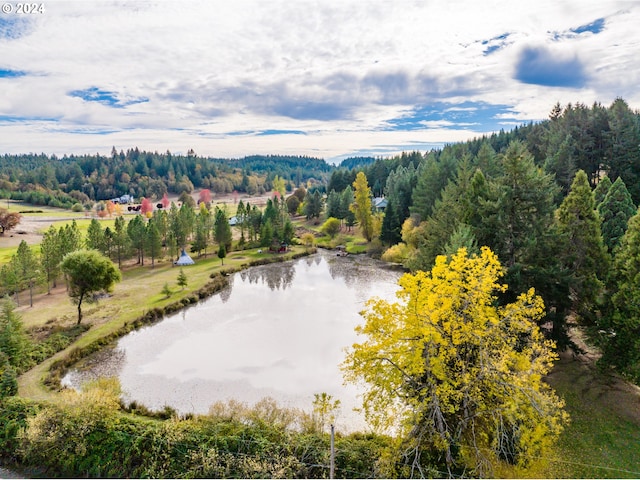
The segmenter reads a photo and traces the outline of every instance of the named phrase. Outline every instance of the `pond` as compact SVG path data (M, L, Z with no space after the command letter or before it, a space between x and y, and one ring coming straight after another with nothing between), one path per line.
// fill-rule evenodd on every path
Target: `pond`
M102 376L119 377L126 402L135 401L156 411L170 405L180 413L207 413L213 402L233 399L252 404L265 397L272 397L281 405L311 411L314 394L325 392L340 400L342 405L335 425L343 430L363 430L366 426L360 415L352 410L360 404L357 386L344 385L339 365L344 359L345 349L359 340L353 328L363 320L359 314L368 299L375 296L393 301L401 272L389 268L383 263L362 255L338 257L333 252L322 252L294 261L249 268L230 277L230 286L218 294L150 326L131 333L119 340L114 348L104 350L87 359L64 377L63 385L77 388L86 381Z

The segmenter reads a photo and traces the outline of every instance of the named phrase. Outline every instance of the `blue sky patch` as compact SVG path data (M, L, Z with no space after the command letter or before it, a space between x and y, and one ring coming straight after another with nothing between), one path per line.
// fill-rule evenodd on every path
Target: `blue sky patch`
M0 39L14 40L19 38L30 32L31 28L31 25L28 17L16 15L10 16L0 15Z
M85 101L90 102L95 102L116 108L123 108L127 106L139 103L144 103L149 101L149 98L141 97L136 99L125 101L120 100L117 93L95 87L91 87L83 90L77 90L69 92L69 96L80 98Z
M605 18L600 18L586 25L580 26L574 29L570 31L576 34L580 34L588 32L595 34L601 33L604 29L605 25Z
M505 47L506 41L510 35L510 33L506 33L494 37L488 40L483 40L481 43L485 48L482 55L487 56Z
M271 129L267 129L269 130L264 130L258 133L257 134L257 135L262 136L273 135L294 134L300 134L304 135L307 134L303 131L299 130L285 130Z
M59 121L59 118L49 117L25 116L4 115L0 115L0 123L17 123L40 122L54 122Z
M523 83L554 87L577 88L583 87L587 81L587 77L582 64L577 58L569 59L558 59L550 50L543 48L526 48L521 54L516 66L515 78Z
M473 102L469 101L458 104L444 102L440 102L415 108L410 114L388 121L388 130L403 130L407 131L424 130L431 128L442 128L454 130L463 129L471 129L486 132L495 131L505 127L505 123L522 123L515 118L511 108L507 105L495 105L482 102Z
M26 75L26 72L22 71L13 70L0 68L0 78L14 78L21 77Z

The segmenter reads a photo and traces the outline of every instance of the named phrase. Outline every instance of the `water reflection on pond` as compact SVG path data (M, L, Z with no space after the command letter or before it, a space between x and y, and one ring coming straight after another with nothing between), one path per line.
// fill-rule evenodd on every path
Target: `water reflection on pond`
M269 395L281 404L310 411L314 393L326 392L341 400L342 407L337 424L344 429L365 428L362 419L351 410L359 404L356 387L344 385L338 366L344 359L344 348L359 340L353 329L362 320L359 314L367 300L374 296L393 300L400 274L365 256L337 257L328 251L294 261L251 268L234 275L228 288L221 293L149 327L133 332L120 340L115 348L101 352L67 374L62 383L76 387L86 380L100 376L119 376L126 401L136 401L156 410L168 405L180 412L206 413L214 401L235 399L252 404Z

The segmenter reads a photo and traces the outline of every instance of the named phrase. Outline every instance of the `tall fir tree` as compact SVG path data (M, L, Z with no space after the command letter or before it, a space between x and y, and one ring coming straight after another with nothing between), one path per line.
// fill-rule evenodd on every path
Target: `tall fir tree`
M609 190L601 203L596 206L602 221L602 233L604 242L608 249L609 253L613 254L615 249L619 243L627 228L627 224L629 220L636 212L636 208L622 178L618 177Z
M606 364L614 366L624 373L628 374L636 383L640 382L640 289L638 289L638 279L640 279L640 208L629 221L627 230L620 242L620 246L614 261L612 289L611 302L613 308L603 320L600 326L605 333L604 340L605 347L602 361Z
M608 273L610 260L605 247L601 231L601 220L595 208L595 203L586 173L580 169L577 173L568 196L564 199L557 212L558 228L562 245L560 257L564 265L570 272L570 293L572 301L572 309L585 324L593 324L597 310L601 307L600 301L603 290L603 281Z
M612 185L610 178L606 175L604 175L597 184L593 192L594 198L594 202L597 208L601 204Z

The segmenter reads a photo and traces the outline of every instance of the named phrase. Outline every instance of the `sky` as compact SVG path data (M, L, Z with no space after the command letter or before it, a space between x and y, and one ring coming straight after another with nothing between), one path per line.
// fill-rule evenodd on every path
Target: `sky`
M44 0L27 14L17 1L0 1L0 153L103 154L130 148L184 154L191 148L200 156L236 158L254 154L308 155L335 162L350 156L388 157L403 151L424 151L547 118L555 103L610 104L620 96L634 109L640 109L640 1L594 0L367 0L101 1Z

